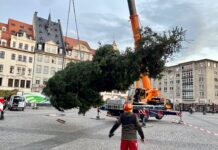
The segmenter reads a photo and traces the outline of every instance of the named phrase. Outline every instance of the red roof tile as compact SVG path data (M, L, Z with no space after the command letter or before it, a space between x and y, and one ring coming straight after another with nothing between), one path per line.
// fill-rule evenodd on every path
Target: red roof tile
M68 43L69 44L69 48L73 48L77 46L78 44L78 40L76 39L64 36L63 38L64 38L65 43ZM79 40L81 44L85 45L90 51L91 49L89 45L86 41L80 40Z
M23 30L30 36L31 36L32 39L34 39L34 37L33 26L29 24L15 20L11 19L8 20L8 25L9 29L8 30L10 34L13 34L13 32L17 33L18 32L21 30Z

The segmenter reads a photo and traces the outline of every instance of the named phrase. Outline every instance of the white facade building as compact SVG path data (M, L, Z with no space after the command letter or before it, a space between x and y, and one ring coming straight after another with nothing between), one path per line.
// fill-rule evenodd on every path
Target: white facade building
M211 104L213 103L218 104L218 61L216 61L208 59L202 59L204 60L192 61L188 62L179 64L174 66L166 67L166 69L161 80L153 80L152 82L155 87L157 87L162 95L163 96L172 100L175 104L178 103L190 104L191 103L204 103Z

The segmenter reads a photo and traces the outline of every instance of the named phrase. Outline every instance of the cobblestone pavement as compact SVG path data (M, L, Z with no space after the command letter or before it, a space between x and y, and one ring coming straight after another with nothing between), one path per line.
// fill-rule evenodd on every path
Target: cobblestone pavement
M101 120L95 120L97 112L95 109L90 110L85 116L77 114L78 110L72 110L61 113L52 108L46 107L48 108L39 108L38 110L26 109L24 112L20 111L6 111L5 116L5 120L0 120L0 150L7 150L11 149L22 150L99 150L119 150L121 127L115 132L115 136L110 139L108 137L108 133L116 119L112 118L106 117L105 112L100 113ZM187 113L183 113L183 124L177 124L179 119L175 116L166 116L161 120L150 119L146 125L147 127L143 129L146 139L145 144L139 143L139 150L148 150L146 149L161 150L218 150L218 114L212 114L202 115L202 113L195 113L191 115ZM65 123L59 123L56 119L60 119L66 121Z

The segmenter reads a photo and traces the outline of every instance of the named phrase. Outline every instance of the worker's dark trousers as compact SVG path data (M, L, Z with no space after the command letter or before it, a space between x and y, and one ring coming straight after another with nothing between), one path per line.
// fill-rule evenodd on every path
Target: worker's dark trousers
M138 150L138 147L137 140L121 140L120 149L121 150Z
M4 119L4 111L1 111L0 119Z

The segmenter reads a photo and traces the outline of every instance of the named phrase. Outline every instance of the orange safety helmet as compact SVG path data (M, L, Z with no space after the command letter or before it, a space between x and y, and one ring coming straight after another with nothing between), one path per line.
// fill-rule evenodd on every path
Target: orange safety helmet
M131 103L125 103L124 106L124 111L127 112L132 112L133 107Z

